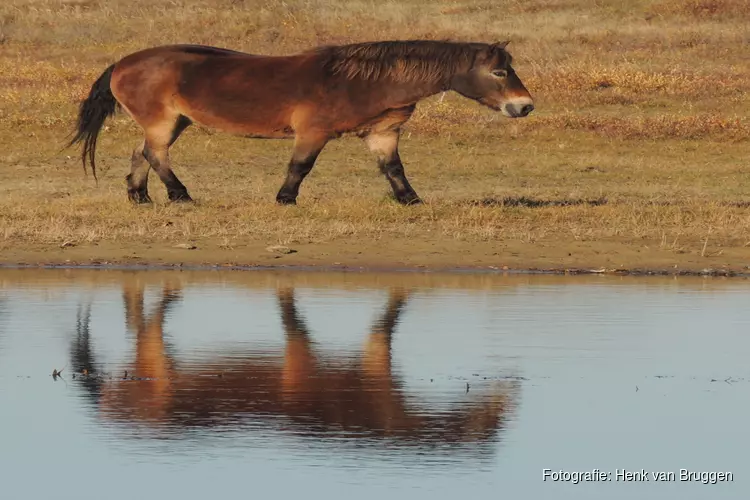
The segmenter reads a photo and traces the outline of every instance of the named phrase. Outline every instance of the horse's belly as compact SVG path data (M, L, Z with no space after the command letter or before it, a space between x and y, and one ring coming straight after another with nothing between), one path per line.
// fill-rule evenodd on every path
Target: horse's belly
M193 85L182 84L175 97L181 112L195 122L208 127L232 134L255 137L289 137L292 133L290 118L289 105L276 99L271 99L258 89L251 86L230 86L227 82L215 81L210 85L204 81Z
M252 109L235 109L228 112L207 111L197 108L184 112L193 122L217 130L235 135L259 138L285 138L294 136L294 132L288 120L279 112L271 114L267 112L258 112Z

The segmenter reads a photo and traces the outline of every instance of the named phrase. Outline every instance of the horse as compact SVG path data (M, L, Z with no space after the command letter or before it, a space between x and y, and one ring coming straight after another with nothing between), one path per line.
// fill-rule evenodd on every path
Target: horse
M360 353L325 352L299 309L294 287L278 287L275 292L279 321L285 340L283 348L257 347L206 352L202 360L179 358L164 337L167 320L182 299L181 285L165 283L151 314L146 314L145 284L136 278L124 283L122 295L126 329L132 333L135 348L133 359L122 376L112 378L102 375L92 348L92 341L87 320L77 322L78 335L71 347L71 365L78 383L92 403L91 407L106 421L150 432L160 437L186 435L197 429L220 429L244 424L261 423L264 428L275 428L280 421L288 423L282 431L321 440L335 434L358 446L386 442L402 449L445 450L454 454L462 444L471 453L478 453L484 445L491 445L515 415L520 389L516 382L494 384L488 391L478 391L455 403L452 408L432 407L405 389L405 383L392 366L392 343L412 291L392 286L382 311L372 324ZM90 306L84 314L90 318Z
M87 98L80 103L74 136L66 148L83 141L81 157L85 173L87 157L96 181L95 153L98 135L106 119L122 109L143 129L144 139L132 152L131 172L126 177L128 198L134 203L151 203L147 187L149 170L153 169L165 186L170 202L192 202L186 187L172 171L168 150L191 124L243 137L269 139L294 139L293 152L287 166L286 177L275 198L278 204L295 206L302 181L309 174L326 143L347 134L360 137L377 157L378 168L389 182L396 201L405 205L423 203L406 178L398 147L402 127L411 117L419 100L450 90L512 118L525 117L534 110L533 98L511 66L512 58L506 49L508 42L488 43L423 40L396 40L320 46L291 55L271 56L246 53L218 47L185 44L158 46L131 53L108 67L93 84Z

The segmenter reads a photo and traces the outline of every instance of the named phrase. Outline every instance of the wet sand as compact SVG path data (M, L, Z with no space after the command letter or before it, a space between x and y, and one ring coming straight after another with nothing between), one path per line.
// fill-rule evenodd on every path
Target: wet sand
M322 243L293 244L281 249L270 249L267 242L244 241L228 248L213 240L195 240L183 243L165 242L146 244L139 242L106 242L60 247L52 245L26 244L7 246L0 251L0 266L24 266L106 267L115 266L160 267L309 267L325 269L346 269L376 271L395 270L423 270L515 271L640 274L750 276L750 250L746 247L725 247L719 252L702 255L696 252L680 253L630 241L551 241L530 243L497 241L469 242L449 239L437 240L415 239L357 239Z

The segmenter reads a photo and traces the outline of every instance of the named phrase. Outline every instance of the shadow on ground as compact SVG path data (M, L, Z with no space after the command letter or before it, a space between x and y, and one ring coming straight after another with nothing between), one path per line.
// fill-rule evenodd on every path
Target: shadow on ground
M485 198L478 200L471 200L467 203L472 206L492 206L521 207L536 208L552 206L572 206L577 205L600 206L608 203L606 198L590 199L563 199L553 200L537 199L522 196L518 197L506 197L501 199L495 198Z

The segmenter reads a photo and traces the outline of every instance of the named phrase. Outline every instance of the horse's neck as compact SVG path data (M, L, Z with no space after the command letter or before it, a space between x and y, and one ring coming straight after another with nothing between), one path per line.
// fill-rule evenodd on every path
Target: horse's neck
M397 108L417 103L419 101L446 90L439 82L398 82L389 85L387 91L389 107L393 108Z

